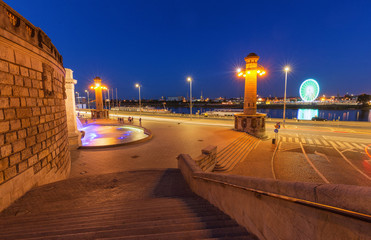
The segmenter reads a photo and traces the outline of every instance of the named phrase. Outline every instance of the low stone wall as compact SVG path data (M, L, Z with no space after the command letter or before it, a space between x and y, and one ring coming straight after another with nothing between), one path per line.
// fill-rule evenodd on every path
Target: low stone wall
M260 239L345 239L370 239L371 233L371 188L346 185L324 184L315 184L296 182L289 182L240 176L211 173L204 173L189 155L183 154L178 156L178 166L193 192L204 198L237 221L241 225Z
M65 100L65 72L62 57L46 34L41 29L36 27L7 5L0 0L0 211L33 187L66 178L69 174L71 163L68 147Z

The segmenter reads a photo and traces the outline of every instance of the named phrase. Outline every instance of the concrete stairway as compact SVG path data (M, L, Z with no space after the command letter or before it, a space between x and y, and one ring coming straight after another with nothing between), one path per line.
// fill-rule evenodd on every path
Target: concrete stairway
M4 240L9 239L256 239L233 220L203 199L193 194L185 183L179 170L174 169L166 170L153 170L117 173L71 179L35 188L11 206L0 214L0 239Z
M246 158L250 151L254 149L261 140L252 136L247 134L243 134L243 135L235 140L219 152L217 154L217 162L215 167L213 171L218 172L226 172L230 171L234 168L236 164L246 159Z

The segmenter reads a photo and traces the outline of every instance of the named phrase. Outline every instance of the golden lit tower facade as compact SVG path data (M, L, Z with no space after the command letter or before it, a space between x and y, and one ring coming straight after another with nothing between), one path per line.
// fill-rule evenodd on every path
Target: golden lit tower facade
M266 114L261 114L256 112L257 106L256 107L257 99L257 77L260 76L265 75L266 72L262 66L258 64L259 57L254 53L250 53L245 59L246 65L246 69L237 69L237 76L240 77L245 78L244 106L244 110L243 114L235 114L235 129L237 130L246 132L257 137L261 138L265 137L265 120Z
M94 78L94 86L93 84L90 88L95 91L96 105L96 109L92 109L91 111L91 115L93 119L98 118L96 119L103 118L107 118L109 117L109 113L108 110L104 109L103 106L103 99L102 92L103 90L107 90L107 87L103 86L102 83L102 79L98 77Z

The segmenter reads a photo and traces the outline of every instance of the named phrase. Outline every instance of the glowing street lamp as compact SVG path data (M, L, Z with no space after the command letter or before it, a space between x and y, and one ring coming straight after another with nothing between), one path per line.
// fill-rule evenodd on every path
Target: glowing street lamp
M290 70L290 69L287 65L284 69L285 73L285 83L284 98L284 102L283 117L283 125L285 128L285 120L286 104L286 97L287 81L287 77L288 73Z
M192 121L192 79L193 78L189 77L188 76L187 81L190 82L190 117Z
M140 93L141 85L140 84L136 84L135 87L139 89L139 101L140 115L141 117L141 97Z

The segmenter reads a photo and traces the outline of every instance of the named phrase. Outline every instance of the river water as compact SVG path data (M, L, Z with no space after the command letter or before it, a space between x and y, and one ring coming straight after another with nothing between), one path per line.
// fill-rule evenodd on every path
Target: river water
M322 118L327 120L354 121L366 121L371 122L371 111L369 110L351 109L353 110L330 110L308 109L286 109L286 118L289 119L310 120L314 117ZM265 113L270 118L283 118L283 109L258 109L257 111L261 113ZM190 110L189 108L180 107L178 108L168 108L175 113L180 113L189 114ZM204 113L208 111L212 111L215 109L209 108L195 108L195 106L192 110L193 114Z

